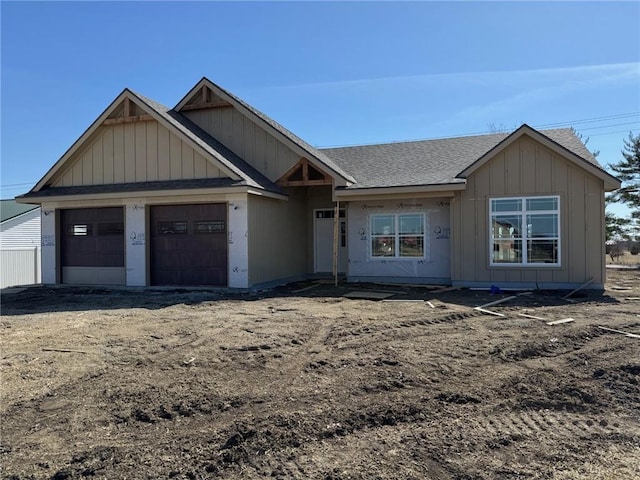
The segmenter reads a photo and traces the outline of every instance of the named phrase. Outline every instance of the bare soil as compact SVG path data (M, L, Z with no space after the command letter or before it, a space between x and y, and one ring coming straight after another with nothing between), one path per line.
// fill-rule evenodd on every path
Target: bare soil
M627 479L640 478L640 339L597 328L603 326L640 335L640 270L610 271L606 292L577 292L572 303L561 298L566 292L534 292L488 308L505 316L500 318L472 308L508 296L484 291L457 290L439 293L429 289L366 285L318 285L301 283L264 292L239 294L217 291L31 287L2 295L0 370L2 377L0 475L6 479L268 478L287 479ZM399 292L390 299L422 302L345 299L344 293L355 290ZM550 326L521 312L548 320L574 318L573 322Z

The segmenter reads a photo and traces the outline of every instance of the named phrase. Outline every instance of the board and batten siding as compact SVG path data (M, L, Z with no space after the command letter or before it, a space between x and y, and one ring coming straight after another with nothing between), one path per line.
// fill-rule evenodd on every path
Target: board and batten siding
M275 182L300 159L301 155L296 153L290 148L233 107L225 107L186 111L182 113L201 128L211 135L240 157L266 176L270 180Z
M41 282L41 232L40 207L0 223L0 288L19 285L35 284Z
M452 205L452 280L454 284L467 285L494 284L499 285L518 284L550 289L555 284L581 284L593 278L592 288L602 288L605 279L604 244L604 188L603 181L529 137L523 136L491 159L467 178L466 190L456 193ZM558 195L560 199L560 267L490 266L489 225L489 198L536 195Z
M58 187L114 184L157 181L228 177L219 168L167 128L155 121L148 121L99 127L83 150L75 154L68 162L68 167L56 177L53 184Z
M306 197L304 189L294 188L288 190L289 200L286 201L251 195L248 198L248 226L249 282L250 286L282 279L290 279L303 276L308 273L308 223L304 220L307 213Z

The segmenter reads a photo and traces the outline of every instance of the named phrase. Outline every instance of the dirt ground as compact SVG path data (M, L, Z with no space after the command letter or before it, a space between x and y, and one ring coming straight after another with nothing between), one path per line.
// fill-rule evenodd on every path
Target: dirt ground
M251 478L302 479L640 479L640 339L603 329L599 326L640 334L640 270L611 270L605 293L577 292L572 303L561 298L566 292L534 292L488 308L505 316L498 317L472 308L508 295L464 290L437 293L427 288L302 283L251 294L177 290L124 290L33 287L2 295L0 370L2 378L0 473L4 479L152 479ZM399 292L387 301L343 298L344 293L355 290ZM550 326L545 322L571 317L576 321Z

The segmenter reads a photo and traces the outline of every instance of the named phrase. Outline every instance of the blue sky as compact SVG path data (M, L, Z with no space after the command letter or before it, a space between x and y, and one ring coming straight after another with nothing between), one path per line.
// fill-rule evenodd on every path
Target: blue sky
M431 138L486 132L493 127L512 129L524 122L540 128L573 126L587 139L589 149L600 151L600 163L616 162L629 131L640 133L640 2L232 2L1 2L1 196L6 199L27 191L126 86L171 107L204 75L249 102L312 144L320 147Z

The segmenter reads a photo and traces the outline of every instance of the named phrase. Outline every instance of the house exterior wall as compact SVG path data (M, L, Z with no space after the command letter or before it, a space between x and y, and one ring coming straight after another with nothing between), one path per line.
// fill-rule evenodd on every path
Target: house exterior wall
M219 178L228 176L168 129L155 121L147 121L99 127L87 143L87 146L72 156L67 163L67 167L54 178L52 185L60 187L73 186L113 184L136 182L210 178Z
M165 196L95 200L72 200L42 204L42 282L46 284L60 284L61 277L60 273L59 228L60 210L64 208L85 208L125 206L125 265L127 286L149 286L149 261L150 255L149 234L149 208L153 205L212 203L228 203L228 286L232 288L249 288L248 221L248 195L244 193L223 193L215 195L204 194Z
M233 107L183 111L182 113L196 124L254 167L272 181L276 181L300 159L300 155L296 153L290 148Z
M148 253L147 228L148 224L147 219L147 210L144 204L139 202L130 202L125 205L124 217L125 221L125 263L126 285L131 286L144 286L148 284L148 270L147 266L149 257Z
M378 200L349 202L347 212L348 248L349 256L348 281L400 281L410 283L447 283L450 279L450 225L449 198L415 198L411 199L377 201ZM424 258L405 257L401 258L371 257L371 216L378 214L404 214L406 213L419 213L424 215Z
M57 243L57 234L59 218L59 212L57 212L54 205L43 203L41 206L41 260L42 284L55 284L59 282L60 276L58 270L58 261L59 253Z
M312 271L308 269L309 263L309 254L308 215L306 192L304 188L295 187L288 190L289 199L286 201L257 196L249 196L248 234L249 256L249 282L251 286L283 279L290 279L303 276Z
M41 245L40 234L41 230L40 221L40 209L38 208L12 218L0 224L0 288L18 285L41 283L41 269L40 265Z
M604 253L604 182L527 136L522 137L496 155L468 177L466 189L456 193L452 205L452 246L453 250L452 281L456 285L476 286L505 285L536 288L570 288L581 284L593 278L592 288L603 288L605 276ZM490 266L490 243L489 198L537 195L558 195L560 199L560 266Z

